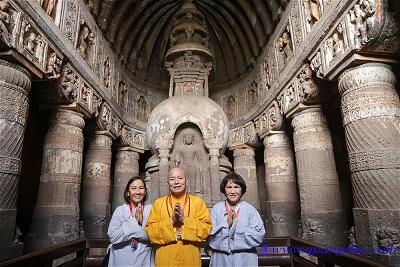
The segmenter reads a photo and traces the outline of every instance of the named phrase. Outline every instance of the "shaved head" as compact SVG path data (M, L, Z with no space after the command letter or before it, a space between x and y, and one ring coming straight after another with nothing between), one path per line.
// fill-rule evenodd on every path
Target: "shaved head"
M181 168L174 168L170 169L167 181L171 194L175 196L175 197L179 197L185 194L186 192L186 188L188 179L187 179L185 171Z

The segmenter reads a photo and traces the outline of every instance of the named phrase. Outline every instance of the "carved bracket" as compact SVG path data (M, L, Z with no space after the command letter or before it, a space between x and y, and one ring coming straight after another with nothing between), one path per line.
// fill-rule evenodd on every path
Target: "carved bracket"
M249 122L244 125L240 127L233 129L229 131L229 137L228 146L231 150L232 149L239 146L246 146L244 145L255 147L260 146L260 141L257 134L255 126L253 122Z

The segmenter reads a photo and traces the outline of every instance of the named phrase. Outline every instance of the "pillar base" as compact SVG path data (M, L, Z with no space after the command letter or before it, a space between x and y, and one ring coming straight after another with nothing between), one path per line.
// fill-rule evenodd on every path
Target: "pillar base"
M384 246L387 247L394 245L398 245L398 253L400 253L400 210L385 210L369 209L353 208L354 219L356 234L357 247L375 247L375 248Z
M267 229L267 237L288 236L298 236L299 221L295 215L299 213L299 202L277 201L267 201L267 214L271 214L272 218L268 218Z
M317 213L306 212L302 213L302 222L303 238L312 241L327 245L334 246L345 246L347 242L344 238L348 235L342 231L347 228L347 222L342 218L345 218L344 211L340 210L341 211L323 212L315 212Z
M61 244L79 239L79 210L75 210L74 208L58 207L35 207L34 211L34 215L32 219L31 229L30 233L26 237L26 242L25 251L29 252L43 248L56 245Z

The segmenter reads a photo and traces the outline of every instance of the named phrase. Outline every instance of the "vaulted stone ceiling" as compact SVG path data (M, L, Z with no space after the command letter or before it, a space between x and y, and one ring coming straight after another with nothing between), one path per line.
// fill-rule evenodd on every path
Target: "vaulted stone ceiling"
M86 0L104 35L120 58L122 63L137 77L152 83L159 84L163 81L168 82L169 77L164 67L164 57L169 45L169 38L173 23L174 15L185 0ZM210 47L214 55L214 69L210 76L210 84L222 84L236 79L249 70L256 59L260 54L274 28L281 11L281 6L285 5L286 0L193 0L194 4L205 16L210 38Z

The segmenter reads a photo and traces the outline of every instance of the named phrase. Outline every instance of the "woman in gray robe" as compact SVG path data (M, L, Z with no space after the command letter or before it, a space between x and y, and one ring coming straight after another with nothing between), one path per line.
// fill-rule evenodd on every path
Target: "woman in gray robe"
M144 230L151 208L150 204L143 205L147 197L147 189L144 180L140 177L133 177L128 182L124 194L125 203L115 209L110 222L108 230L108 234L110 241L108 267L147 266L154 266L154 255L152 247Z
M227 199L214 205L211 212L211 217L213 226L208 241L208 245L212 250L210 267L229 266L258 266L258 257L256 247L261 245L264 239L265 231L263 222L257 210L250 204L241 200L242 195L246 192L246 185L241 176L235 173L228 173L221 182L220 191L225 194Z

